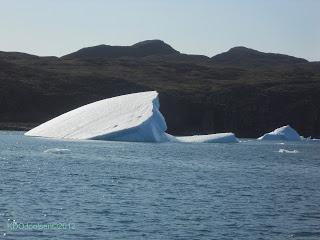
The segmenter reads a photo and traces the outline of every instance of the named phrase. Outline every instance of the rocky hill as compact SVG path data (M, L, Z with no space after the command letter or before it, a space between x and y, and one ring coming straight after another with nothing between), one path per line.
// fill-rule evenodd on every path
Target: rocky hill
M63 56L62 59L75 59L96 58L105 58L105 59L109 58L130 57L143 57L157 55L162 55L179 54L179 52L175 50L169 45L160 40L147 40L142 42L137 43L131 46L118 46L102 45L91 47L84 48L77 51L73 53Z
M109 46L103 45L83 49L60 58L54 57L41 57L20 53L0 52L0 128L5 129L27 129L62 113L93 101L122 94L148 90L156 90L160 93L161 111L167 120L168 132L177 135L185 135L232 131L240 137L256 137L277 127L289 124L305 136L320 137L320 63L280 54L265 53L243 47L237 47L211 58L204 56L182 54L160 40L151 40L128 46Z

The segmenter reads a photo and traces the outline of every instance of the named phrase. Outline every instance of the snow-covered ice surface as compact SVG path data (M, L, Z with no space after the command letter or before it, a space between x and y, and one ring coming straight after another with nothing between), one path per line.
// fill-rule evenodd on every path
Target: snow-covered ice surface
M238 140L233 133L216 133L218 134L200 135L191 136L179 137L175 137L178 142L186 142L205 143L235 143L239 142Z
M91 139L102 140L155 142L168 141L165 132L167 128L166 123L159 109L158 93L154 91L149 92L135 93L106 99L89 104L78 108L61 115L30 130L24 135L69 139Z
M281 140L292 141L301 141L301 138L297 131L292 128L288 125L278 128L271 132L267 133L257 139L262 140L278 140L283 141Z
M166 133L167 127L165 120L159 109L160 105L157 91L151 91L149 92L143 92L124 95L103 100L88 104L61 115L38 126L24 134L28 136L34 136L67 139L77 139L81 140L88 139L118 141L143 142L193 142L220 143L239 142L233 133L222 133L206 135L201 135L181 137L176 137Z

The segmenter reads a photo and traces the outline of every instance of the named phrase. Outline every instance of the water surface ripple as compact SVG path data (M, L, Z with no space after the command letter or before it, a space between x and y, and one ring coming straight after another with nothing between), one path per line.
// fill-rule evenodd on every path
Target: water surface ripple
M100 141L63 141L26 137L20 132L9 132L1 131L0 136L0 214L1 220L0 229L1 237L5 239L113 239L241 239L245 240L268 239L320 239L320 144L316 142L294 143L286 143L246 141L238 144L183 144L175 143L167 144L106 142ZM71 229L32 229L9 229L9 223L21 223L47 224L60 223L73 224ZM281 148L289 151L279 151Z

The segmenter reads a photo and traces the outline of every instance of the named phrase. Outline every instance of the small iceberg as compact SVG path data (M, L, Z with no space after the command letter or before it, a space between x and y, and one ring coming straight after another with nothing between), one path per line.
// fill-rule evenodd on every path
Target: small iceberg
M279 149L280 150L277 152L281 153L299 153L299 151L297 150L293 150Z
M267 133L257 139L260 140L269 140L284 141L282 140L289 141L300 141L302 140L301 136L297 133L297 131L292 128L288 125L278 128L271 132Z
M175 137L178 142L183 142L202 143L238 143L239 141L235 136L233 133L216 133L218 134L200 135L189 136L179 137Z
M166 133L167 127L166 122L159 109L160 105L157 91L150 91L144 92L129 94L102 100L89 104L83 106L63 114L36 127L25 133L25 135L30 136L57 138L63 139L92 140L126 141L133 142L207 142L217 143L239 142L233 133L223 133L204 135L181 137L176 137Z
M320 141L320 139L314 138L313 139L310 135L309 137L305 138L302 137L302 140L307 141Z

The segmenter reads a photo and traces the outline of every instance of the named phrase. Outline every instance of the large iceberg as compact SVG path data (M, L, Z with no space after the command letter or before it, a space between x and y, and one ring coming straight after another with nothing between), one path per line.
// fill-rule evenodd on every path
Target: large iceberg
M165 120L159 109L160 106L157 91L150 91L148 92L134 93L102 100L89 104L83 106L63 114L36 127L25 133L28 136L33 136L57 138L68 139L88 139L118 141L143 142L234 142L238 142L233 133L225 133L184 137L175 137L166 133L167 127Z
M156 142L167 141L167 137L165 133L167 128L166 123L159 109L158 93L154 91L149 92L135 93L106 99L82 106L59 116L36 127L24 134L28 136L37 136L68 139L94 139L99 140Z
M301 136L297 133L298 132L288 125L278 128L271 132L267 133L262 136L257 139L259 140L274 140L297 141L301 141Z

